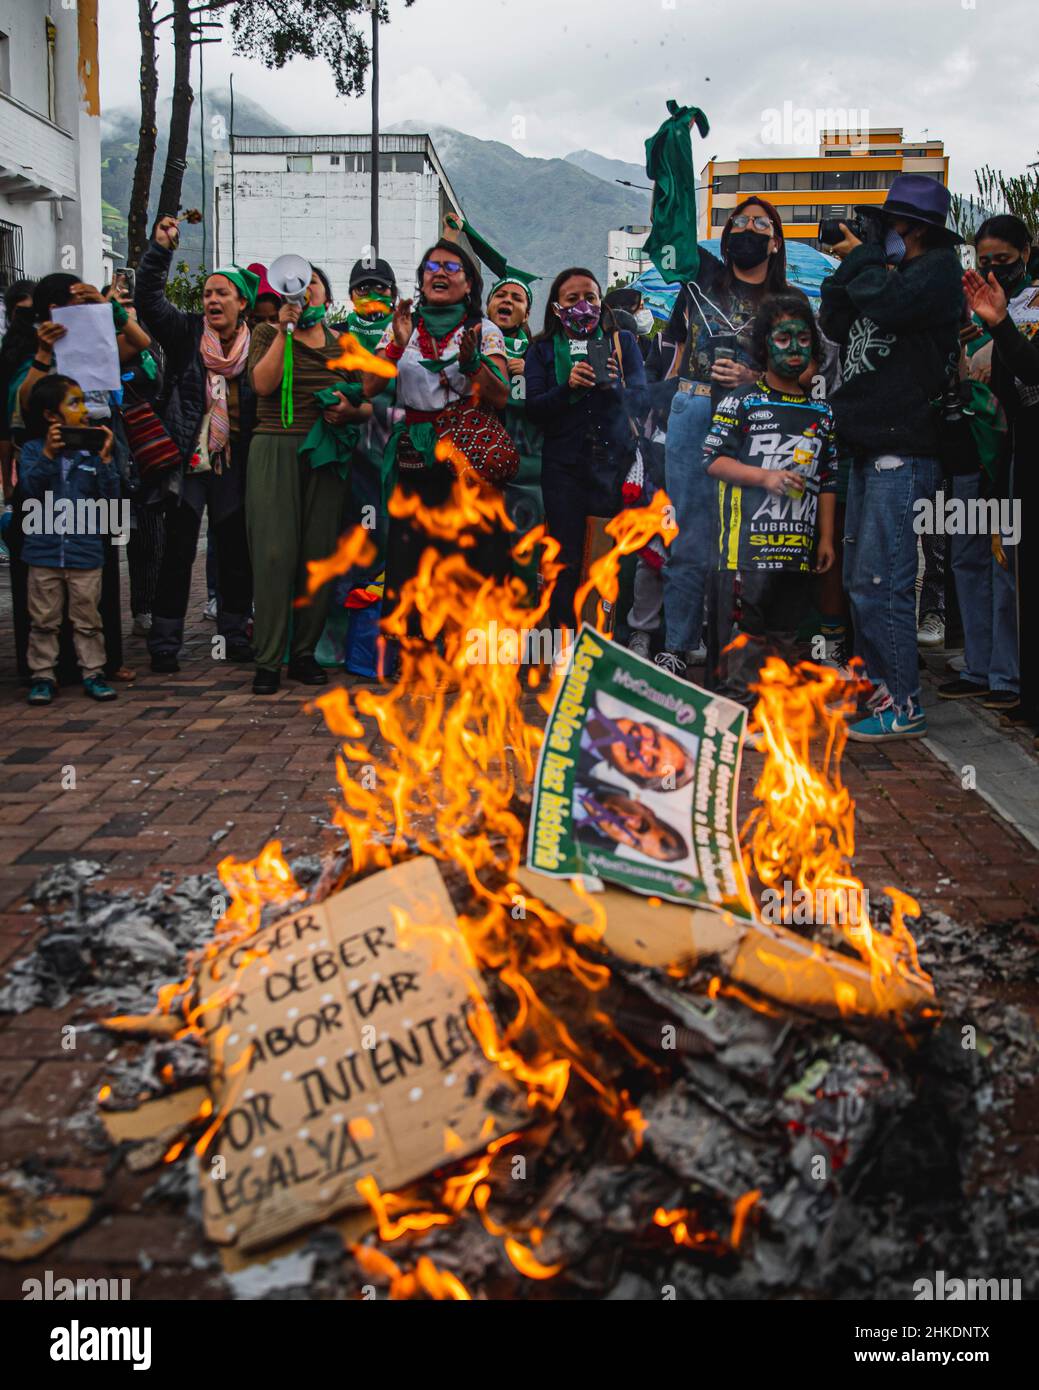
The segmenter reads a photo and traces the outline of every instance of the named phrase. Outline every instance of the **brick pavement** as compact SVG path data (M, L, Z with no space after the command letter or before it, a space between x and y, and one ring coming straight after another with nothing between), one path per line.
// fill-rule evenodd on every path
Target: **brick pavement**
M251 670L211 660L212 625L202 621L201 562L180 675L151 675L143 641L128 637L125 660L139 671L137 682L106 707L89 702L77 688L65 689L50 709L29 709L15 684L9 612L0 614L0 970L27 950L36 935L37 916L22 900L42 868L80 854L102 861L108 877L97 886L151 888L162 870L178 876L213 868L228 853L251 858L269 838L281 838L289 854L328 850L339 838L327 822L335 792L334 743L319 716L303 712L307 690L288 682L277 697L259 701L250 694ZM39 1010L0 1021L0 1167L32 1162L60 1175L67 1188L98 1197L95 1222L32 1267L0 1267L0 1296L18 1296L21 1279L47 1266L68 1275L131 1277L135 1297L226 1297L214 1257L192 1225L143 1199L156 1174L130 1174L111 1153L94 1151L79 1121L114 1052L107 1039L87 1036L73 1055L62 1052L59 1026L75 1013L75 1005L60 1013ZM1039 897L1039 854L918 744L908 743L882 748L850 744L844 775L857 804L857 869L873 895L890 882L980 928L1034 911ZM747 808L759 758L748 753L742 780L742 806Z

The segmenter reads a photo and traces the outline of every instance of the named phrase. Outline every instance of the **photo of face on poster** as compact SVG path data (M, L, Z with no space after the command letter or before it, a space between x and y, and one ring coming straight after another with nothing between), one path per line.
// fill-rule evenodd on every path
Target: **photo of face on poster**
M573 793L574 834L580 845L639 863L665 863L677 873L698 874L698 862L691 835L693 783L700 739L692 733L662 725L633 706L600 690L581 734L579 758Z

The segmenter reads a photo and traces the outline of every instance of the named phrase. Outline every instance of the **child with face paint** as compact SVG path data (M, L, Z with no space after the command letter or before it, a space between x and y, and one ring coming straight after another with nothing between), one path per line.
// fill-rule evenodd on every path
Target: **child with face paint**
M824 573L833 565L836 461L832 413L827 403L808 398L799 379L820 351L818 333L807 297L797 291L766 297L752 328L752 340L767 368L756 384L739 389L720 401L705 443L704 466L709 476L718 479L718 512L721 519L716 569L708 591L708 683L742 704L754 703L749 688L766 656L773 652L795 660L798 630L814 604L813 575ZM730 647L735 628L739 640Z

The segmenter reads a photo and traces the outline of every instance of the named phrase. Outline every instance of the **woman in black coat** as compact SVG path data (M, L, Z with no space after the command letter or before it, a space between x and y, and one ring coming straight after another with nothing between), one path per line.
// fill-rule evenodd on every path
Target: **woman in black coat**
M203 510L209 509L209 524L217 542L218 584L217 632L225 640L226 659L250 663L254 657L247 635L252 603L252 576L245 524L245 465L257 406L246 372L249 339L245 316L256 296L259 278L234 266L211 274L205 282L202 313L189 313L175 307L164 293L173 253L179 238L177 219L165 216L159 223L137 271L135 301L139 316L165 353L164 385L154 406L181 455L180 467L162 475L157 495L144 499L165 507L166 537L156 588L148 644L153 672L176 673ZM204 459L199 455L200 431L219 400L229 432L226 447Z
M543 331L527 351L525 361L526 409L534 423L543 430L542 489L548 532L561 546L559 559L565 567L556 581L550 607L550 621L555 628L575 625L574 601L581 574L587 518L597 516L614 517L622 508L622 486L636 454L632 421L646 411L647 386L643 361L634 335L616 329L611 312L603 308L601 288L591 271L573 266L559 273L551 286ZM610 384L596 385L594 370L587 360L590 343L605 338L610 347Z

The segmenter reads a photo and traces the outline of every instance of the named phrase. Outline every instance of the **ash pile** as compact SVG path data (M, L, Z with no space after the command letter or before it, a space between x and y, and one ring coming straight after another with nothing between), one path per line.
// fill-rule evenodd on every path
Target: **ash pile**
M1039 1277L1039 1181L1027 1150L1039 1039L1021 999L1039 967L1039 929L1028 921L967 930L937 914L914 924L922 965L933 978L942 1016L904 1027L889 1019L822 1019L727 984L717 960L705 956L684 977L616 955L588 954L609 968L609 984L593 994L561 969L530 974L530 985L595 1065L587 1080L577 1068L556 1111L532 1110L490 1157L444 1162L394 1194L377 1215L366 1209L308 1224L290 1240L224 1263L229 1296L256 1298L452 1297L454 1288L488 1299L911 1299L915 1282L943 1270L996 1278L1012 1274L1033 1290ZM101 892L85 867L42 878L33 899L55 909L38 949L11 972L0 993L0 1007L11 1011L76 1001L87 1021L114 1012L147 1014L159 985L176 978L184 953L211 938L217 880L199 877L160 887L143 899ZM206 1083L211 1058L195 1041L126 1037L109 1077L115 1114L152 1097L188 1095ZM204 1220L200 1164L193 1159L161 1170L150 1204L195 1224ZM132 1168L160 1164L176 1124L156 1142L135 1136L113 1143ZM311 860L292 866L315 904L327 895L337 877ZM626 1095L639 1119L625 1126L603 1111L601 1087ZM505 1020L516 999L484 971L489 1004ZM457 912L471 906L462 875L444 874ZM454 1179L470 1199L449 1210L443 1195ZM506 1111L508 1096L491 1094L487 1105Z

